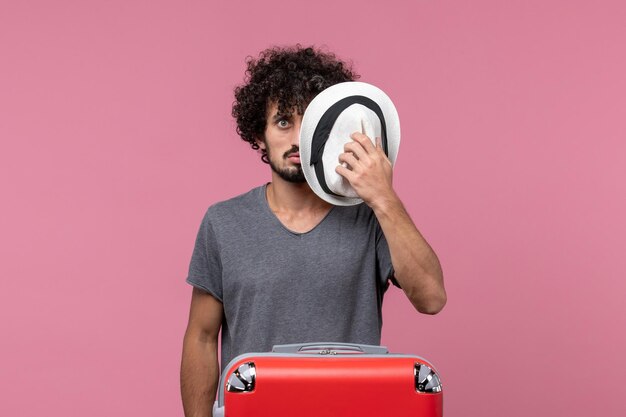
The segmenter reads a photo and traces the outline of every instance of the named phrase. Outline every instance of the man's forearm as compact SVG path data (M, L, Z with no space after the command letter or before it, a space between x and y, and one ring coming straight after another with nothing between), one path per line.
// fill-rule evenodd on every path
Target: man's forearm
M216 390L219 378L219 366L217 358L217 340L207 340L194 334L186 334L184 339L182 360L181 365L181 392L185 417L212 417L212 406L215 398Z
M435 253L417 229L398 197L394 195L384 200L380 200L373 208L384 234L388 244L395 272L396 279L416 309L423 313L434 314L440 311L446 303L446 296L443 281L443 275L439 261Z

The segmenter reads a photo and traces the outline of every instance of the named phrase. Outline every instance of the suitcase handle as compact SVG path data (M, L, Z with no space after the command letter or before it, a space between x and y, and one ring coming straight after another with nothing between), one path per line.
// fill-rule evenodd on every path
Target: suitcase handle
M271 352L280 353L308 353L331 354L352 353L375 354L388 354L388 349L384 346L359 344L339 343L332 342L330 343L304 343L296 344L274 345Z

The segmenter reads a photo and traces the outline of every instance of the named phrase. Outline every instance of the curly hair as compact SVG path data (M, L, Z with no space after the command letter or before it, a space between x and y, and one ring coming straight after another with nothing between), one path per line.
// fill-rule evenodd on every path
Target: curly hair
M260 149L256 139L262 138L266 127L268 105L273 102L277 103L279 113L289 117L294 109L302 115L308 103L323 90L332 85L342 82L355 80L359 77L346 62L341 61L332 53L323 51L313 46L305 48L298 44L290 47L274 47L262 51L257 59L250 57L246 58L247 67L244 83L234 89L235 101L232 108L232 115L237 121L237 133L256 150ZM266 151L262 150L261 160L269 164Z

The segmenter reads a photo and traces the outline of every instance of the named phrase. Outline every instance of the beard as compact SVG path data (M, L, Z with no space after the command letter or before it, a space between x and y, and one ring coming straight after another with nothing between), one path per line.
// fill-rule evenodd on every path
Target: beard
M267 155L271 169L276 173L284 180L288 182L295 183L302 183L306 182L306 180L302 168L300 164L290 167L281 168L277 166L272 159L272 155L269 147L267 147ZM297 146L293 146L289 151L285 152L282 156L283 160L287 160L290 154L300 151Z

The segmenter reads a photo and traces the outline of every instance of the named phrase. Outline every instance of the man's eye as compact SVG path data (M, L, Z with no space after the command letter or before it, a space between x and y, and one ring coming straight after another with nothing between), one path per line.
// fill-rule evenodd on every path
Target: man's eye
M282 128L285 128L289 126L289 122L287 121L288 120L282 119L278 121L278 126Z

